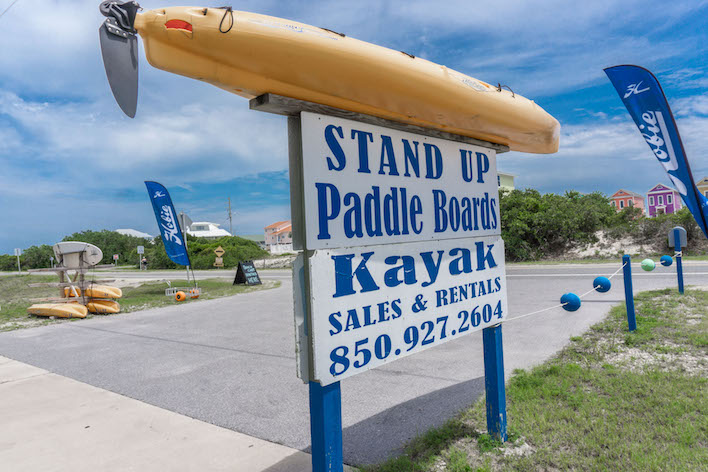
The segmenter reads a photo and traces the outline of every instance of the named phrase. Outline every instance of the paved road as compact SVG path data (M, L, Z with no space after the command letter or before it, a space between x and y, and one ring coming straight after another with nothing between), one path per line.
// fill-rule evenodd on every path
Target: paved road
M163 280L186 279L186 271L182 270L147 271L129 270L97 270L92 273L95 277L105 279L118 279L137 282ZM233 280L236 272L233 268L228 270L198 270L193 272L197 280L211 278L221 278ZM261 278L286 279L291 279L291 269L257 269Z
M307 388L295 377L291 283L283 271L271 275L284 278L281 288L196 303L0 334L0 354L103 388L230 429L306 451L309 446L309 433ZM477 399L483 391L483 364L481 336L479 332L342 381L345 461L354 464L374 463L399 452L402 445L413 436L439 424ZM505 371L537 365L560 349L572 335L577 335L602 318L613 304L623 301L622 279L618 275L609 294L590 293L578 312L568 313L559 308L504 324ZM511 266L508 270L508 293L511 318L557 304L560 295L568 290L580 294L590 289L593 275L610 275L619 265L572 265L564 266ZM675 272L662 267L648 274L634 266L634 291L675 285ZM687 284L708 285L708 263L692 263L685 266Z
M133 281L148 281L182 279L186 277L186 270L162 270L150 271L98 269L90 273L97 278L106 279L119 279ZM233 279L235 275L235 269L229 269L227 270L199 270L193 271L197 279L216 278L220 278ZM291 277L291 269L257 269L261 278L265 277L278 279ZM17 275L17 272L0 271L0 276L10 276Z

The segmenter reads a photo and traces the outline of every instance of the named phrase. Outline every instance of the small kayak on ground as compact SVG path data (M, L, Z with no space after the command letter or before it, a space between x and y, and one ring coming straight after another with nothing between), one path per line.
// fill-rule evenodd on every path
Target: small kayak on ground
M88 309L86 307L77 303L45 303L43 304L34 304L27 308L28 314L38 316L52 316L64 318L86 318Z
M102 314L115 314L120 312L120 304L113 300L92 299L87 302L86 306L89 312L93 313Z

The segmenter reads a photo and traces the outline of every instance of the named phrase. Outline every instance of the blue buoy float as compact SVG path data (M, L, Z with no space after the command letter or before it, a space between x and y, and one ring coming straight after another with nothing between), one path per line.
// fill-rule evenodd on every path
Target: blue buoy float
M595 290L601 293L604 293L609 291L611 287L611 282L608 277L601 276L597 276L593 282L593 286Z
M560 301L563 305L563 308L567 311L575 311L579 309L581 305L581 300L577 294L571 293L566 293L561 297Z
M660 261L661 265L667 267L671 266L673 262L673 258L671 256L667 255L663 255L662 257L661 255Z

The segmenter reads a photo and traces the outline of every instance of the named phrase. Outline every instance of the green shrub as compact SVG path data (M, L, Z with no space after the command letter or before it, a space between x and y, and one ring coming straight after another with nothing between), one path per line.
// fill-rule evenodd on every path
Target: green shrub
M215 256L214 250L220 245L224 251L223 260L224 268L232 268L237 266L239 262L267 257L269 253L259 247L258 243L237 236L223 237L216 240L210 240L202 238L198 238L188 235L187 240L188 251L193 269L209 269L214 268ZM179 268L166 256L162 239L158 236L151 247L146 249L146 258L151 269L172 268Z
M570 190L563 195L549 193L544 195L534 189L500 191L500 208L502 228L502 236L505 242L506 254L508 259L517 261L538 259L563 252L573 244L595 242L595 232L606 227L615 215L615 211L605 196L597 192L585 195Z

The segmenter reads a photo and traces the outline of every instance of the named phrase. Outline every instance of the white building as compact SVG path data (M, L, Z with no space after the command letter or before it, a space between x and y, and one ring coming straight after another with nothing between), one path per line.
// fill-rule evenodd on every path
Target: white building
M115 232L119 233L119 234L131 236L135 237L148 239L152 240L154 237L151 235L137 230L131 229L116 229Z
M280 254L294 251L293 250L292 243L292 225L290 221L280 221L267 226L265 229L264 239L267 250L273 254Z
M219 228L219 224L208 222L193 222L186 231L190 236L212 239L217 239L226 236L232 236L229 232L223 229Z

